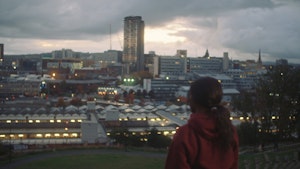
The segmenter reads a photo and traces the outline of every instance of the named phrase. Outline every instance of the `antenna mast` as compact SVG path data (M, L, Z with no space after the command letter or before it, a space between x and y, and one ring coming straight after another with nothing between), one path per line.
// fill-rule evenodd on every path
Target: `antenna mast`
M111 23L110 25L110 50L112 50L112 46L111 33Z

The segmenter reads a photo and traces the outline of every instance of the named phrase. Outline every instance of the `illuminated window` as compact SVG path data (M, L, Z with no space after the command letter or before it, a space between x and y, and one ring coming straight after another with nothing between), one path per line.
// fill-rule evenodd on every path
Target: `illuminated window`
M5 136L6 135L2 134L1 133L0 138L4 138Z
M36 120L36 123L40 123L40 120Z
M110 136L110 133L107 133L107 136Z
M240 120L244 120L244 117L240 117Z
M61 123L61 120L57 120L58 123Z
M42 136L42 134L36 134L36 138L37 137L41 138Z
M11 123L11 120L7 120L6 123Z
M32 123L33 123L33 120L30 120L27 122Z
M70 135L68 133L64 133L63 136L64 137L68 137Z
M51 137L51 135L52 134L49 133L45 134L45 137Z
M50 120L50 123L54 123L54 120Z
M69 121L73 123L76 121L73 119L71 120Z
M81 122L83 121L80 119L76 121Z
M18 137L22 137L21 138L25 136L23 134L19 134Z
M61 135L59 133L55 133L54 135L55 137L59 137Z
M70 136L74 137L78 137L78 134L76 133L72 133L72 135Z

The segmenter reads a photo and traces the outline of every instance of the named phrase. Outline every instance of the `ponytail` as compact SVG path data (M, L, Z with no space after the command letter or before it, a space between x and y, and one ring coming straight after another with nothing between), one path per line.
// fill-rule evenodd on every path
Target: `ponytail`
M229 149L230 148L233 141L233 128L232 124L230 120L230 113L228 109L222 105L218 105L211 108L211 113L215 116L216 122L216 132L220 134L219 135L214 142L222 151L225 151Z

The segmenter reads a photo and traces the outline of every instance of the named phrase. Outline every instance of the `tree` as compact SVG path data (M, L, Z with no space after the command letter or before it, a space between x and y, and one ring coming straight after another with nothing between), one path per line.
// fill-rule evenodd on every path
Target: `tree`
M125 146L132 146L139 147L144 145L145 144L141 141L142 139L141 135L135 135L129 132L127 128L121 128L117 129L114 129L111 133L110 137L116 140L115 141L115 142Z
M148 94L151 100L154 99L155 99L155 94L153 90L150 90Z
M60 107L65 107L66 105L66 104L63 97L59 97L61 98L58 98L57 105L55 106Z
M291 138L291 134L296 131L295 122L296 121L292 119L298 114L297 109L299 110L299 83L300 85L299 69L296 69L287 65L279 65L272 67L268 72L268 73L259 80L256 90L256 102L257 112L261 118L261 124L262 132L268 133L276 131L280 139L284 139Z
M129 138L128 138L130 134L128 130L129 129L123 128L118 128L120 129L115 129L111 132L110 137L116 140L115 141L115 142L121 144L125 146L128 146L129 142Z
M169 146L171 142L171 139L168 137L161 134L158 134L158 130L155 128L154 128L150 130L150 134L148 136L148 144L150 147L159 148L165 148Z
M70 102L71 105L77 106L81 106L82 104L82 102L80 98L76 97L72 98L72 100Z
M239 96L234 97L232 103L235 111L240 111L241 113L240 115L247 117L250 113L252 119L250 119L256 121L256 114L255 97L255 93L253 93L245 91L241 91Z
M250 122L243 122L245 123L241 123L238 127L237 125L237 130L238 132L240 145L247 145L254 146L258 144L259 138L258 126L257 122L252 123Z

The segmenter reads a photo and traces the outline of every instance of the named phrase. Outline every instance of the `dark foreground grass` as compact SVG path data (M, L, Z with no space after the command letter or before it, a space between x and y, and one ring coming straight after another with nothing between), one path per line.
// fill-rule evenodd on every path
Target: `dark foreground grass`
M27 162L22 165L17 165L17 167L13 167L13 169L83 169L142 169L163 169L166 155L166 152L137 151L107 150L103 149L101 154L94 154L89 152L81 154L74 154L73 151L67 155L62 154L66 151L58 152L59 156L43 156L52 153L46 152L44 153L27 155L23 158L17 158L13 160L13 163L22 160ZM300 145L299 145L288 148L285 148L275 152L274 151L258 152L259 153L252 152L244 153L239 156L239 169L255 169L260 168L271 169L275 168L294 169L300 169L300 161L299 157L300 153ZM35 159L30 162L25 159ZM88 150L82 150L85 152ZM57 152L51 152L55 154ZM0 169L1 167L1 161L0 163ZM40 157L42 158L35 158Z
M35 161L22 166L17 167L16 169L74 169L130 169L160 169L164 168L164 158L138 156L119 154L95 154L93 155L76 155L56 157L49 158L42 160Z

